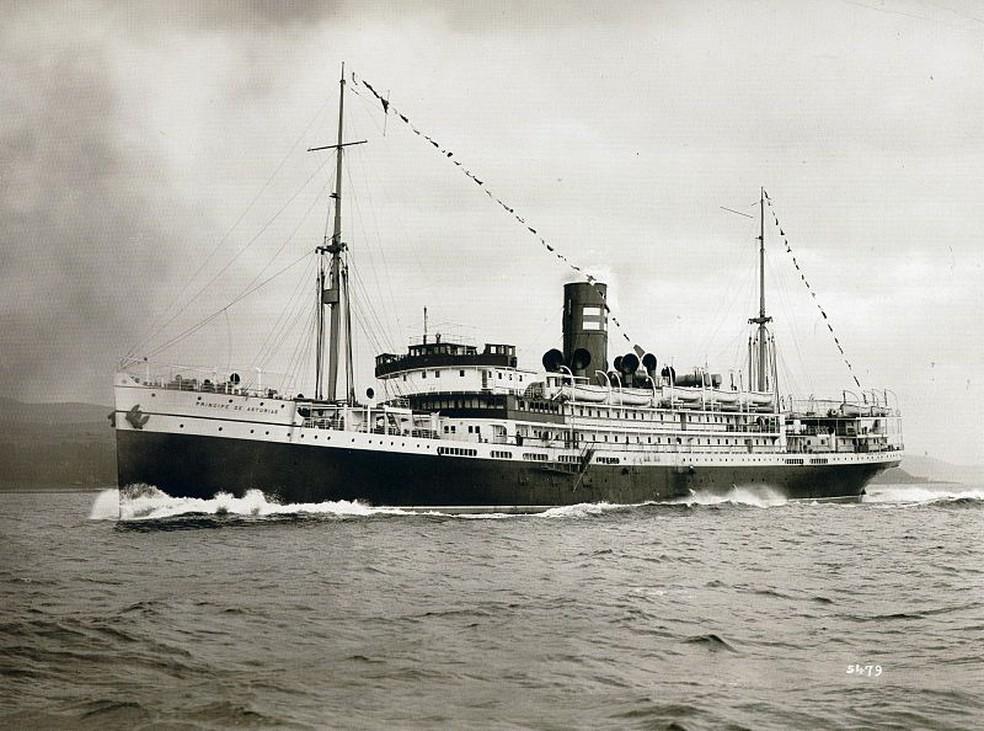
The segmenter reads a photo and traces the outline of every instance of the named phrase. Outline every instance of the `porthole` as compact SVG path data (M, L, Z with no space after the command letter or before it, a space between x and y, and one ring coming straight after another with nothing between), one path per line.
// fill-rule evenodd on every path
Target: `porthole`
M156 397L156 393L153 393L152 391L151 395L152 397Z
M220 433L223 429L224 428L220 426L219 428L218 426L218 431L220 431Z
M269 431L267 431L266 430L265 435L269 435Z
M184 428L184 424L179 424L179 428Z
M250 429L250 434L253 434L254 433L254 429Z

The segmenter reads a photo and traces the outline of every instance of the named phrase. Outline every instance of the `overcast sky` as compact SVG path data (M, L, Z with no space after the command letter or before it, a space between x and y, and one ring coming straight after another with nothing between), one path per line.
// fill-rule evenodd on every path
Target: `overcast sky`
M912 0L589 3L392 3L46 3L0 2L0 394L27 400L110 401L113 366L131 348L165 362L286 370L304 355L301 335L314 304L309 253L323 236L333 165L329 154L303 151L334 140L340 62L390 97L395 107L447 149L561 253L609 282L615 312L631 339L682 370L705 362L718 373L741 367L748 317L755 314L755 221L722 211L722 205L756 215L759 186L769 190L787 238L865 388L891 387L902 399L908 448L960 463L984 463L984 369L982 204L984 193L984 10L973 2ZM377 348L403 350L428 306L433 330L519 345L522 365L537 367L543 350L560 345L561 287L573 274L446 158L357 86L346 100L346 138L370 140L347 155L345 231L359 275L356 368L365 388ZM782 356L785 391L838 395L853 380L769 218L768 299ZM292 267L191 336L156 354L154 349L296 260ZM310 389L310 357L295 390ZM618 336L609 356L626 350Z

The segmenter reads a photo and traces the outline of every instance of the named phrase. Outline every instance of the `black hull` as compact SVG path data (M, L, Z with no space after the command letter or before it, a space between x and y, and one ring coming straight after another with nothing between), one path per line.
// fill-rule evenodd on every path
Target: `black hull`
M767 486L791 498L842 498L860 496L867 482L890 463L807 466L719 466L675 467L662 465L628 466L592 464L582 473L579 466L347 449L127 430L117 431L119 486L148 483L175 497L209 498L220 492L241 496L253 488L283 503L347 500L387 506L549 506L593 502L634 503L683 497L697 492L724 493L736 486Z

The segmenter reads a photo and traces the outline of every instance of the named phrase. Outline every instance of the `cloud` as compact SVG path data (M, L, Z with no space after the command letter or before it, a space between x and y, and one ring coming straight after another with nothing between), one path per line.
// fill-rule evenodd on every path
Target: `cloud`
M0 269L0 332L4 333L0 361L0 392L27 398L41 398L59 384L75 388L87 397L107 391L95 385L110 371L120 342L137 334L133 313L156 306L157 295L145 282L167 273L167 244L179 227L167 226L148 190L166 191L167 181L158 159L123 146L114 114L120 101L105 71L108 63L104 47L79 33L72 43L37 31L39 17L33 13L7 18L2 39L3 114L0 118L0 250L3 259Z

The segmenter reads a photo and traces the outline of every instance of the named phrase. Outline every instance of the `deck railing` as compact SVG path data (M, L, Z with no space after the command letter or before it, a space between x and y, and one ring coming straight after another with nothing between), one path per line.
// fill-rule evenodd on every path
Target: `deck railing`
M291 400L291 396L280 393L280 389L272 387L268 384L287 382L285 374L253 368L237 370L230 368L223 369L183 364L172 364L144 362L132 362L122 365L121 369L140 384L161 389L248 396L262 398Z

